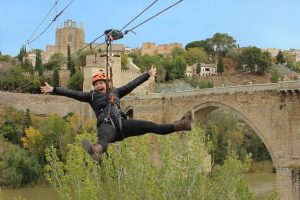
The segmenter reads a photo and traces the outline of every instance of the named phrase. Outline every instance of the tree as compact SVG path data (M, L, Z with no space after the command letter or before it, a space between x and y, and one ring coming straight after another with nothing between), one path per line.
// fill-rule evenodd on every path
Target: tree
M21 138L22 145L25 149L29 150L32 154L36 155L40 160L44 160L44 151L45 149L43 141L43 137L42 133L32 127L30 127L25 130L25 134L24 137Z
M0 61L4 61L9 63L14 59L9 55L0 55Z
M55 87L59 87L59 71L56 67L53 72L52 82L52 86Z
M77 71L73 76L72 75L69 81L68 88L75 90L77 90L82 91L83 87L83 73L81 71Z
M75 75L76 70L75 69L75 65L71 57L71 52L70 47L68 44L67 59L68 57L67 62L67 69L70 70L70 75L71 77L74 73Z
M277 63L282 64L283 64L287 61L284 59L284 56L282 52L283 51L278 51L278 53L276 57Z
M5 77L1 78L1 86L2 88L6 88L10 90L15 89L21 86L26 83L26 78L23 73L23 71L20 66L16 66L16 67L11 68L7 75Z
M128 66L127 66L129 62L128 59L128 55L124 54L125 55L121 55L121 69L123 70L127 70L128 68Z
M152 65L154 66L158 66L158 65L162 59L162 57L154 55L155 56L151 56L147 54L141 56L134 54L128 55L133 58L133 62L140 68L142 72L147 71Z
M20 144L20 140L21 134L18 130L16 122L12 119L7 119L0 127L0 137L3 137L8 141L14 144Z
M241 70L246 70L251 72L252 73L263 74L268 70L272 63L272 61L271 56L269 52L262 52L259 48L255 47L247 47L239 56L239 60L238 69Z
M211 46L213 49L219 56L224 57L225 57L226 53L231 49L236 47L236 40L231 36L226 33L215 33L211 39L210 38Z
M184 57L185 51L183 48L179 47L175 47L172 51L171 54L173 57L174 58L178 56Z
M23 131L24 133L25 129L30 128L28 127L32 126L32 122L30 114L30 110L27 108L24 114L23 123Z
M31 61L30 63L28 59L25 59L23 63L22 62L21 67L24 71L29 72L32 76L34 74L34 70Z
M23 45L20 49L20 51L17 57L18 57L19 62L22 63L23 63L24 59L27 55L26 51L26 47Z
M6 166L9 173L10 183L14 187L19 187L28 184L32 182L37 182L42 179L43 170L41 165L39 164L37 158L32 155L28 152L13 145L9 145L8 150L4 153L3 160Z
M64 54L60 53L54 53L50 58L48 62L44 65L45 69L49 70L60 69L62 68L65 62L64 61L65 57Z
M40 77L43 75L43 70L44 72L42 64L41 51L42 50L37 49L36 52L36 60L35 67L35 71L37 71Z
M218 59L217 72L220 73L221 73L221 76L223 74L224 70L224 66L223 59L221 58Z
M196 74L200 74L201 70L201 64L197 62L196 67Z
M188 65L192 65L198 63L208 63L209 61L207 54L203 49L204 48L190 48L186 51L185 55L185 59Z
M207 55L212 56L214 55L214 49L212 47L211 42L210 40L212 39L207 39L205 40L195 41L188 43L185 47L186 51L187 50L191 48L203 48L204 50L207 54Z
M51 147L46 150L46 157L49 164L45 167L46 173L46 177L50 184L59 192L61 199L71 199L75 196L77 200L90 199L162 199L237 199L240 196L252 196L242 179L243 174L249 169L251 160L248 156L244 161L240 161L236 155L230 150L224 152L228 153L223 165L214 168L210 171L209 162L206 161L208 144L206 146L204 132L200 128L196 128L188 134L176 134L168 136L158 137L158 152L161 163L157 166L153 161L153 152L147 136L143 136L138 138L129 138L121 143L111 146L108 150L108 155L103 155L100 164L95 163L82 149L80 145L80 141L83 136L95 140L93 134L85 132L77 136L76 143L69 145L67 153L67 160L64 164L57 155L57 150Z
M280 76L279 70L277 69L273 69L272 71L271 82L274 83L278 83Z
M160 66L164 67L166 71L166 77L165 77L167 81L170 80L179 79L185 77L186 67L186 63L184 59L185 58L180 57L177 57L173 58L167 58L163 60L160 64Z

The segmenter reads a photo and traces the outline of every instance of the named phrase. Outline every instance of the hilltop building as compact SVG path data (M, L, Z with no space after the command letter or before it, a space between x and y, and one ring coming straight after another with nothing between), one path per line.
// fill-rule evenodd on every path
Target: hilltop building
M137 51L141 54L139 55L146 55L144 54L153 55L171 55L173 49L178 47L181 48L182 48L182 45L178 43L174 43L159 45L155 45L155 43L147 42L145 43L143 43L141 48Z

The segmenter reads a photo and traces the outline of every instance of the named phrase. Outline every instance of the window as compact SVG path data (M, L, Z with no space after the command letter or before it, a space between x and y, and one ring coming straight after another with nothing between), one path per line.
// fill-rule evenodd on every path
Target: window
M68 36L68 43L72 43L72 35L70 33Z

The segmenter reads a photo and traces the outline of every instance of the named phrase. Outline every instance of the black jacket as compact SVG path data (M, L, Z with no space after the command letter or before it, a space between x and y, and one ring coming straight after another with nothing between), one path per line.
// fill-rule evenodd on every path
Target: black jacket
M80 101L89 103L96 115L97 119L98 119L100 115L104 108L106 108L109 103L107 93L101 93L95 90L93 90L89 92L85 92L68 89L67 88L55 87L52 92L58 95L69 97ZM138 86L149 79L150 75L148 73L144 73L132 81L127 84L123 86L118 88L113 88L112 93L114 96L114 101L118 108L121 110L120 103L120 99L131 92L133 90ZM124 115L124 112L120 114Z

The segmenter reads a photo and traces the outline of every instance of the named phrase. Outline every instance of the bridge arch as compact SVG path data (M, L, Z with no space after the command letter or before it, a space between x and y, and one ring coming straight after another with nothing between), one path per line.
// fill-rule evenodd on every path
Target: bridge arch
M264 136L264 133L260 131L258 127L247 117L247 115L233 107L227 104L220 102L213 101L209 101L197 105L193 107L193 113L195 117L195 122L199 121L203 119L211 112L215 110L220 108L221 109L228 112L237 114L240 118L252 128L261 139L267 148L272 160L273 161L275 166L277 166L277 157L274 153L268 141Z

